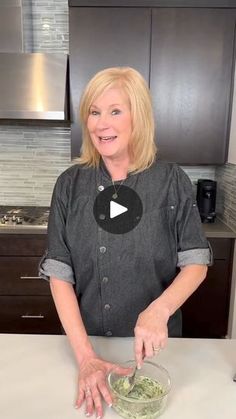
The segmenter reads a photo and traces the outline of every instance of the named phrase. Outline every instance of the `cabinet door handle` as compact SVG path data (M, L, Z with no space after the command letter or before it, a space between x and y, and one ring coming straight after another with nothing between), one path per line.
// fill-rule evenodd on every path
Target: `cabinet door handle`
M31 319L44 319L45 317L45 316L40 314L38 315L32 315L25 314L21 315L21 318L24 319L30 318Z
M33 280L37 279L37 280L42 278L38 277L40 276L21 276L20 279L23 280Z

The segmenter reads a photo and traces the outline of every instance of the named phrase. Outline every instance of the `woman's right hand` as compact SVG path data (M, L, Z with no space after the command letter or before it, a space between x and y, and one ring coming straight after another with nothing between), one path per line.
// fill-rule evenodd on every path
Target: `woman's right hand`
M114 364L97 357L87 359L80 364L79 377L79 384L78 395L75 406L76 408L80 408L84 401L86 403L85 410L86 416L91 416L95 411L97 419L103 417L102 399L104 399L108 406L111 407L113 402L111 394L106 384L106 378L108 374L112 369L116 368L116 372L119 374L124 375L131 373L130 368L123 368Z

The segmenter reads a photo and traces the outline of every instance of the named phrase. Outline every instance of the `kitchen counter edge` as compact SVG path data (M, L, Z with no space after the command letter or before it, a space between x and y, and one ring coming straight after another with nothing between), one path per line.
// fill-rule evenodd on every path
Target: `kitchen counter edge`
M234 231L223 222L220 218L216 218L215 222L213 223L203 223L203 229L205 233L207 238L230 238L235 239L236 237L236 232Z
M208 238L229 238L236 239L236 232L229 227L220 219L217 217L214 223L208 223L202 224L204 232ZM28 227L23 226L19 227L9 226L0 227L0 234L34 234L32 235L39 234L47 234L47 226L26 226Z

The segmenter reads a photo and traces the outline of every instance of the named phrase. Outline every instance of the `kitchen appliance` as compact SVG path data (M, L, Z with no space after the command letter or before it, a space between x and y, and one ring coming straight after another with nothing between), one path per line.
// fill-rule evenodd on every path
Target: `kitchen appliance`
M0 53L0 119L13 120L23 119L38 120L68 120L69 116L69 90L67 80L68 55L63 53Z
M17 229L30 227L47 227L49 212L49 207L44 207L22 206L17 207L9 206L0 206L0 230L8 227L12 227Z
M215 209L216 201L216 197L217 185L216 181L215 181L208 179L198 179L197 188L197 203L202 222L205 223L210 223L214 222L216 215Z

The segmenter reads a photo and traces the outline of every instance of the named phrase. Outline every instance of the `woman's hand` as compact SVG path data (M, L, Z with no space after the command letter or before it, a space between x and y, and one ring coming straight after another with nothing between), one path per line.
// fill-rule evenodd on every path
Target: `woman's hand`
M86 405L85 410L86 416L91 416L95 411L97 419L103 417L102 400L103 398L110 408L113 402L111 394L108 389L106 383L106 376L112 369L116 368L117 373L123 375L130 373L130 369L120 367L114 364L105 361L105 360L95 357L84 361L80 364L79 379L79 387L78 396L75 407L79 409L85 400Z
M167 342L168 335L168 331L167 324L169 317L169 313L167 309L160 304L158 304L158 300L156 300L147 307L138 317L134 331L135 337L135 356L137 365L141 367L144 357L153 357L160 349L164 348Z

